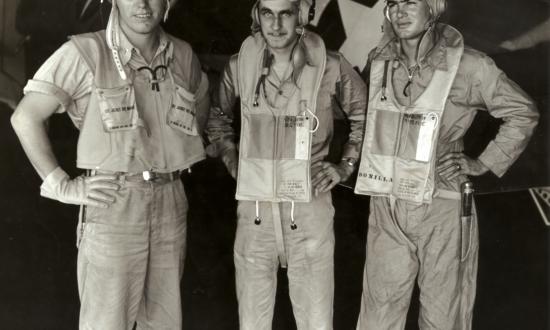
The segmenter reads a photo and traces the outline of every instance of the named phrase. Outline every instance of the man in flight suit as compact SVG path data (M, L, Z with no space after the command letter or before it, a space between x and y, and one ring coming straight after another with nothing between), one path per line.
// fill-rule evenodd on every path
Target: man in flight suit
M12 117L12 123L27 155L43 180L41 195L65 203L82 205L78 231L78 285L81 303L80 329L131 329L137 321L137 329L181 329L181 302L179 285L183 270L188 205L179 173L205 157L200 131L206 119L209 106L207 95L208 83L200 68L199 62L188 44L165 33L158 25L168 14L171 3L166 0L117 0L113 2L107 30L75 36L61 47L45 62L25 88L25 95ZM51 115L66 111L79 131L76 166L87 171L87 175L70 178L58 164L46 131L46 122Z
M461 217L461 187L468 175L477 176L490 171L501 177L525 148L538 119L538 114L530 98L498 68L489 57L464 45L462 35L451 26L436 22L446 7L446 0L386 0L384 36L378 47L370 53L369 100L366 131L356 189L357 193L371 195L370 210L361 312L357 329L403 329L415 280L420 288L420 329L470 329L474 301L478 251L477 221L475 216ZM476 160L463 154L463 137L473 120L477 110L487 111L492 116L503 120L498 133Z
M258 0L252 8L252 35L245 40L239 53L231 58L222 76L219 88L219 102L211 111L207 132L232 176L237 179L238 221L234 252L240 328L244 330L271 329L275 299L277 272L279 265L287 269L290 297L298 329L332 329L334 278L333 265L334 241L333 218L334 212L330 191L335 185L349 177L359 156L366 105L365 87L359 76L341 54L325 50L322 39L305 27L314 15L314 8L309 0ZM333 134L333 120L336 116L347 118L350 126L349 139L344 147L342 160L336 164L325 161ZM235 115L231 109L240 97L241 131L238 156L232 123Z

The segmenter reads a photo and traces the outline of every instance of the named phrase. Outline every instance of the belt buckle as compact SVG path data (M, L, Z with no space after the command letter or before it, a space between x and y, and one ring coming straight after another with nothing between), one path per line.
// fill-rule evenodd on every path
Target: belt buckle
M158 178L157 177L156 173L151 171L144 171L142 172L142 176L144 180L145 181L153 181Z

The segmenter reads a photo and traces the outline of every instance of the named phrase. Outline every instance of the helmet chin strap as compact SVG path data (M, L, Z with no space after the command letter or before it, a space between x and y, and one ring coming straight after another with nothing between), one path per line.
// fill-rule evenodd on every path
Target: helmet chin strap
M109 19L106 29L106 40L108 46L111 50L114 62L117 70L122 80L126 80L127 76L122 64L119 53L120 43L120 26L118 18L118 11L116 5L116 1L114 0L112 2L112 8Z
M170 0L166 0L167 4L166 5L165 15L164 13L163 21L166 22L169 16L169 12L171 8L171 3L170 5L171 1Z

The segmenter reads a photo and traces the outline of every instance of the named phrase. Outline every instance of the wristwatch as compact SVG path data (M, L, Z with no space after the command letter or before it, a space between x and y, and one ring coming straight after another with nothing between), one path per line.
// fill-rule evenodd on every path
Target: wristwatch
M345 158L343 158L342 161L344 161L347 165L351 167L355 167L356 163L357 163L357 159L349 157Z

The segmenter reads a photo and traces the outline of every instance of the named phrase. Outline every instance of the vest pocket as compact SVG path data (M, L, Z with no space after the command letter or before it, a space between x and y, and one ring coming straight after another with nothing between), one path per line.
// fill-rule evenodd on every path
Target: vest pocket
M431 159L432 147L437 126L438 118L435 113L429 113L425 114L404 114L402 122L402 127L399 146L397 156L404 159L422 162L427 162Z
M372 154L387 156L395 156L395 149L398 137L399 123L401 119L400 113L395 111L375 110L366 116L371 117L367 119L372 121L375 124L373 128L373 135L368 146Z
M113 132L136 129L140 124L140 120L135 98L134 88L129 85L119 87L106 89L97 88L100 110L104 129L108 132Z
M184 88L176 84L175 89L167 116L167 124L171 127L186 134L194 136L198 135L196 115L195 96Z
M244 116L242 130L245 134L245 140L243 145L244 149L242 151L247 158L264 159L271 160L280 158L280 155L277 155L276 150L274 149L278 142L275 141L276 137L276 121L273 116L264 114L250 114Z
M283 116L279 118L278 133L279 140L277 146L276 145L277 151L278 159L287 159L308 160L309 156L310 138L311 135L310 130L310 118L306 116Z

